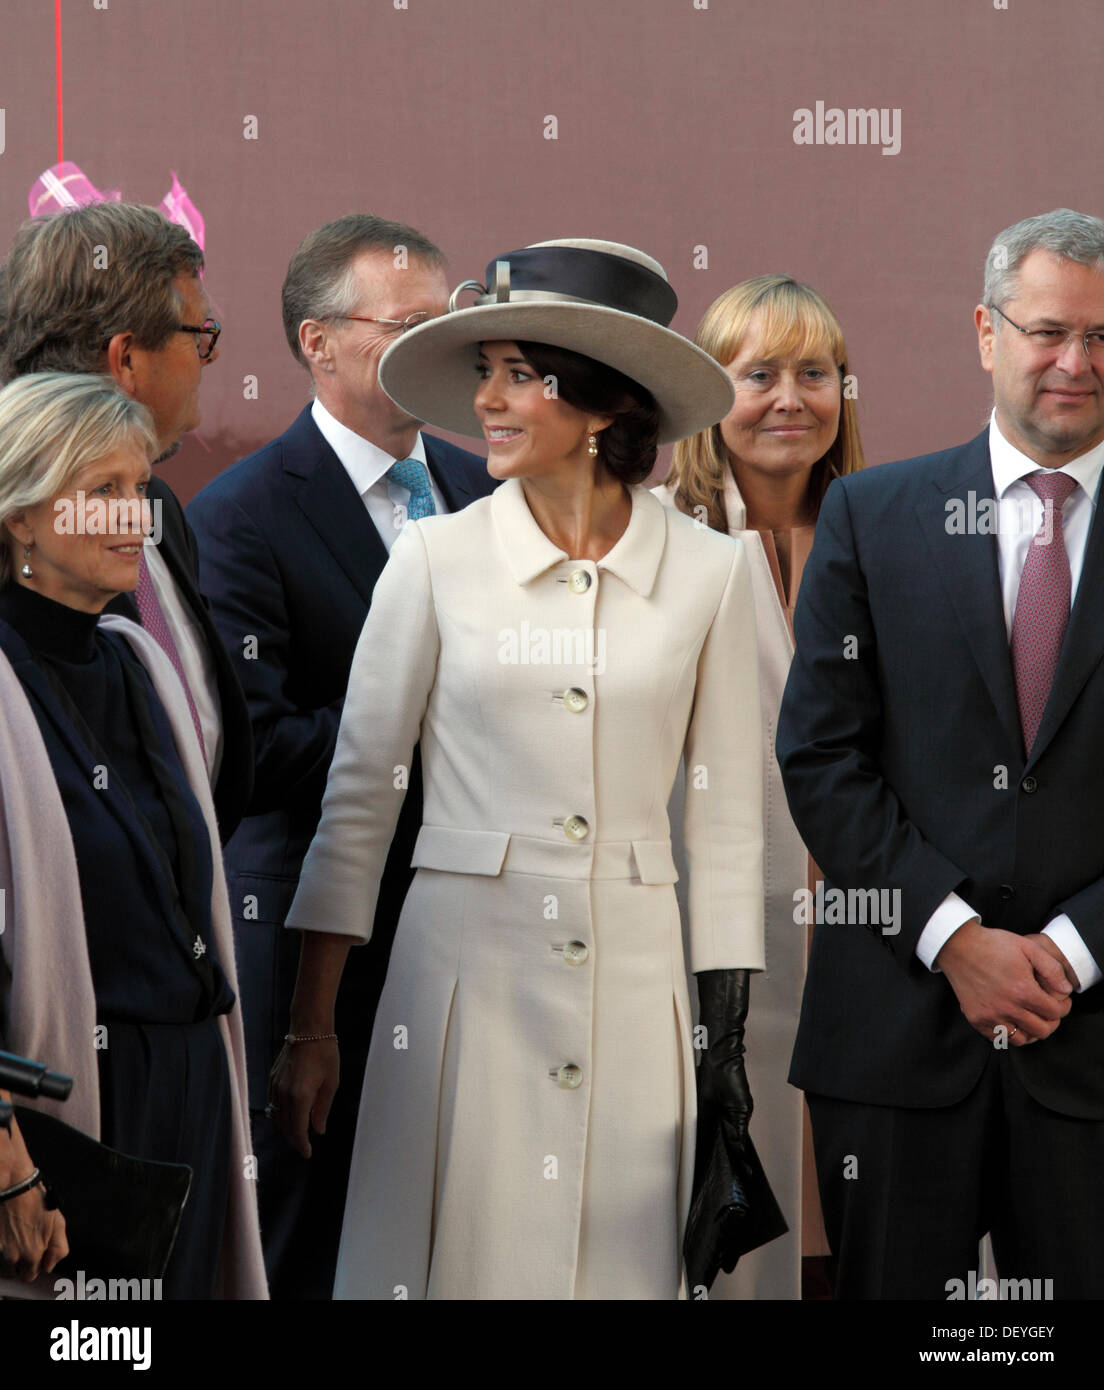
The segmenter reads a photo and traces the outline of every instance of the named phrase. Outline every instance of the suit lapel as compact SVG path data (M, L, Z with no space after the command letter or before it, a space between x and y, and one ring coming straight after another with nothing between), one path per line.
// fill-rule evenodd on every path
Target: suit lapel
M934 481L935 497L917 504L916 511L935 564L1002 726L1014 743L1022 747L1022 737L1000 587L997 540L992 530L970 525L971 519L987 515L980 509L986 499L993 506L994 491L987 430L954 453ZM966 532L956 522L962 517L967 521Z
M1029 766L1036 762L1060 727L1089 676L1104 655L1104 608L1099 599L1104 583L1104 526L1099 505L1095 505L1077 590L1053 682L1029 761Z
M192 610L201 618L204 606L190 562L184 530L184 518L177 501L166 485L158 477L151 478L150 496L161 502L163 509L163 532L158 550L176 585Z
M480 495L471 489L460 470L448 468L448 457L449 447L445 442L423 434L427 460L431 474L451 513L461 510Z
M374 586L388 558L388 553L349 475L315 424L307 407L286 435L284 443L284 470L295 479L293 490L297 503L366 603L370 603Z

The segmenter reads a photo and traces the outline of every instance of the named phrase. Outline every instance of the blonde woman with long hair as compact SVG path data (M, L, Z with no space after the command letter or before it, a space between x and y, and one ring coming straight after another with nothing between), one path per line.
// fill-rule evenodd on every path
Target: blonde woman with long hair
M791 1231L743 1258L731 1276L719 1276L710 1297L796 1299L802 1297L802 1258L827 1256L803 1095L786 1082L802 994L807 948L795 895L819 878L791 820L774 752L777 716L794 647L792 620L804 564L810 552L820 503L832 479L862 468L864 461L843 330L818 292L786 275L764 275L725 290L703 317L694 341L727 369L737 391L733 408L721 422L675 445L671 471L657 496L713 529L743 540L752 576L759 639L761 709L764 724L766 971L757 983L755 1018L748 1040L747 1067L756 1101L751 1133Z

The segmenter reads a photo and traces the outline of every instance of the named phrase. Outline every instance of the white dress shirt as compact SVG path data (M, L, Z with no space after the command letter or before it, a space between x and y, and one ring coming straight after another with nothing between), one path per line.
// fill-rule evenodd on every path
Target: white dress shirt
M1006 440L998 428L995 411L990 420L989 441L995 496L999 504L997 537L999 573L1005 621L1010 642L1021 573L1033 538L1043 522L1043 502L1025 481L1028 474L1044 470ZM1075 601L1104 461L1104 442L1056 471L1068 474L1078 484L1062 508L1063 532L1071 570L1071 608ZM944 944L960 926L981 916L954 891L948 895L930 917L919 938L915 953L928 968L935 971L934 960ZM1079 982L1078 993L1097 983L1102 977L1101 970L1067 913L1054 917L1043 929L1064 954Z
M397 460L338 421L316 398L312 405L312 416L316 425L348 473L389 553L406 522L410 492L386 476L387 472ZM428 468L424 442L419 431L408 457L417 460L427 467L433 499L438 513L447 513L449 509Z
M180 594L165 561L156 545L147 543L143 550L148 572L165 618L176 644L185 676L201 726L210 785L214 788L220 771L223 749L222 725L216 673L205 635L191 608Z

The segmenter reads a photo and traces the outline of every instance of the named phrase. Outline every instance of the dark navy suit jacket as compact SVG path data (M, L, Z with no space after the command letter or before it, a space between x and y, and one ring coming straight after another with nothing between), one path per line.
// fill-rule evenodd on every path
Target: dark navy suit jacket
M996 536L982 531L956 535L947 502L978 503L994 494L987 430L967 445L834 481L824 499L795 614L796 651L778 723L778 755L792 815L812 856L834 887L900 889L901 930L895 935L855 924L816 927L790 1081L809 1091L858 1102L919 1107L949 1106L976 1084L992 1045L967 1024L947 979L923 966L914 949L929 916L952 889L978 911L985 926L1026 934L1038 932L1056 915L1067 912L1098 964L1104 962L1104 523L1097 504L1057 671L1032 754L1025 758L1000 589ZM1072 1010L1048 1039L1008 1052L1027 1090L1040 1104L1073 1117L1104 1119L1104 983L1073 996Z
M234 833L250 801L253 781L253 749L249 713L233 664L219 636L207 601L200 589L196 538L187 522L183 508L167 484L155 475L151 476L148 496L160 504L162 533L159 549L179 592L195 616L213 660L223 735L223 753L213 795L222 843L226 843ZM106 605L105 610L141 622L134 593L124 591Z
M317 827L354 650L388 553L345 468L317 428L308 405L285 433L225 471L193 499L187 514L200 540L202 581L247 697L256 747L255 785L250 811L225 853L234 922L253 1109L265 1105L268 1071L286 1032L299 947L299 933L282 931L307 849ZM397 920L412 874L410 863L422 809L420 769L415 766L383 878L372 941L350 955L341 987L338 1026L344 1053L365 1050ZM450 510L458 510L495 487L482 458L423 434L430 471Z

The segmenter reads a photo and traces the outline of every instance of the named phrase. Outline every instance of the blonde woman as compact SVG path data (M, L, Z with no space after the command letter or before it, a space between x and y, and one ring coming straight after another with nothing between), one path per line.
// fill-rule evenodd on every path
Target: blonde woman
M751 1133L790 1228L789 1234L743 1257L732 1276L719 1276L710 1296L797 1299L802 1293L801 1256L827 1256L803 1097L786 1082L803 987L807 946L794 896L818 877L790 817L774 752L777 716L794 647L792 620L804 563L810 553L819 505L832 478L861 469L864 461L843 335L838 321L818 292L786 275L764 275L729 288L706 312L694 341L726 368L735 386L735 403L723 421L675 445L671 472L657 496L711 528L742 540L748 556L756 605L765 760L765 875L766 973L757 983L755 1017L748 1043L747 1067L756 1104Z
M102 376L40 372L20 377L0 391L0 883L9 908L0 941L0 1049L34 1057L74 1078L72 1097L55 1113L85 1134L135 1158L188 1164L194 1178L163 1280L165 1298L266 1298L245 1098L245 1060L228 905L214 809L199 739L173 661L155 636L123 617L100 617L112 598L134 589L152 516L146 499L157 442L150 413ZM0 1132L0 1274L40 1283L67 1253L66 1215L49 1207L34 1147L16 1121Z

